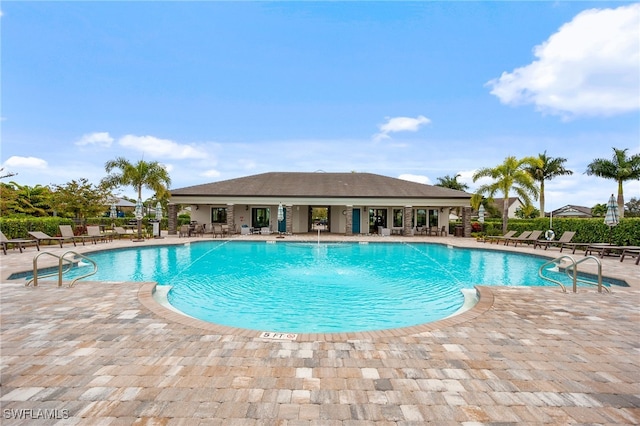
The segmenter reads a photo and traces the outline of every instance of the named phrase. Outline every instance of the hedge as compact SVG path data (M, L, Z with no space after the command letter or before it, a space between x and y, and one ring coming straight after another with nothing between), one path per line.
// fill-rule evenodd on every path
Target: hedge
M7 238L23 238L30 239L28 231L40 231L52 236L60 236L59 225L72 225L76 235L86 234L86 225L101 225L108 229L112 228L112 225L119 226L127 225L132 218L118 218L114 219L101 217L87 219L81 224L76 223L73 219L54 217L40 218L34 217L27 217L23 218L0 218L0 229ZM142 220L143 229L151 228L151 225L146 218ZM167 228L167 220L166 218L161 221L161 227Z
M625 245L640 246L640 217L623 218L618 225L610 229L604 222L604 218L558 218L552 220L552 229L555 233L557 239L566 231L575 231L576 235L572 238L572 242L587 243L611 243L615 245ZM59 225L74 225L76 234L85 233L85 228L81 225L76 225L72 219L53 217L44 218L26 217L24 218L0 218L0 229L7 238L29 238L28 231L41 231L52 236L60 235ZM549 218L538 218L534 219L509 219L508 230L514 230L519 234L524 231L538 230L545 231L549 229L550 222ZM102 225L106 227L127 225L132 218L113 218L102 217L85 220L85 224L94 225ZM501 220L497 220L488 220L482 225L483 233L487 235L502 235L502 229ZM161 229L168 229L168 221L165 217L161 222ZM456 226L461 223L450 222L450 231L453 235ZM152 228L146 217L143 221L143 229ZM188 218L179 218L178 225L190 223ZM472 222L472 226L479 227L480 223Z
M604 223L604 218L553 218L550 229L550 218L522 219L509 219L508 230L514 230L518 234L525 231L540 230L545 232L549 229L554 230L556 240L566 231L572 231L577 232L571 242L586 243L611 243L615 245L625 245L640 246L640 218L636 217L623 218L617 226L610 228ZM489 235L502 235L502 225L500 220L484 222L484 234Z

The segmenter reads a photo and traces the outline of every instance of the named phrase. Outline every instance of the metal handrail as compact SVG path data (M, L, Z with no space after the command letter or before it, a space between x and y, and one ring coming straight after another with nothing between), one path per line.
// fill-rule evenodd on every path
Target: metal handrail
M578 261L575 260L572 256L566 255L561 256L549 261L540 266L538 273L539 277L543 279L557 284L561 287L563 292L566 292L566 287L559 281L549 277L544 276L542 272L545 270L545 267L551 264L559 264L563 259L567 259L572 263L565 268L566 275L572 279L573 287L573 292L577 293L577 282L579 282L591 285L597 285L598 290L601 294L603 288L608 292L611 292L607 287L603 287L602 283L602 266L600 261L601 260L594 256L588 256ZM597 283L593 281L580 278L578 278L578 264L590 259L595 260L598 265L598 279Z
M554 283L560 286L562 291L566 293L566 287L559 281L549 277L544 276L542 273L546 266L559 263L562 259L566 258L570 260L574 263L576 262L572 257L567 255L564 255L549 261L540 266L538 273L539 277L543 279Z
M78 257L86 260L93 264L93 271L75 278L69 283L68 287L73 287L77 281L97 273L98 269L97 263L92 259L74 251L68 251L59 256L49 252L43 252L34 257L33 264L33 278L26 283L25 286L29 286L32 282L35 288L38 283L38 271L37 264L38 258L42 255L49 255L58 258L58 268L57 272L46 274L40 277L43 278L58 275L58 287L62 286L62 278L63 274L71 270L75 259ZM65 259L65 257L70 254L75 256L73 260ZM67 266L66 270L63 266Z
M58 274L58 286L62 286L62 274L66 272L71 269L72 265L72 261L69 261L69 266L67 270L63 271L60 264L60 256L54 254L49 252L42 252L34 257L33 262L33 278L25 283L25 286L29 286L33 283L34 287L38 286L38 278L45 278L53 276ZM48 273L40 276L38 276L38 270L37 263L39 258L44 255L48 255L54 257L59 260L59 264L57 272Z
M597 275L598 279L597 283L593 281L577 278L574 282L574 292L576 292L577 281L590 285L594 285L598 287L598 292L601 293L603 288L609 293L611 292L609 288L602 285L602 267L601 260L595 256L589 255L579 260L572 265L577 272L577 265L588 260L595 260L597 264L598 269L598 273ZM565 269L568 276L570 266ZM576 275L574 270L574 276Z
M98 270L97 263L92 259L88 257L73 251L67 251L61 256L60 261L60 268L62 268L62 264L65 256L68 254L73 254L77 257L79 257L88 261L93 264L94 270L78 277L77 277L69 283L68 287L73 287L78 280L82 279L95 274Z

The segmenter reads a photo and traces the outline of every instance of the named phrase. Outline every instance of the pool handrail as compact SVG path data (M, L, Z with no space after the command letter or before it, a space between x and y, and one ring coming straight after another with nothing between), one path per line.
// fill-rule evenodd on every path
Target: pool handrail
M25 283L25 286L29 286L32 282L35 288L38 284L38 270L37 263L40 256L45 255L49 255L58 259L58 266L57 271L40 276L40 278L44 278L58 275L58 287L62 287L62 278L63 274L71 270L75 259L79 257L88 261L93 264L94 268L92 272L77 277L69 283L68 287L73 287L78 280L82 279L95 274L98 270L98 266L94 260L88 257L74 251L68 251L59 256L49 252L42 252L35 256L33 260L33 278ZM74 260L64 259L69 253L75 256ZM66 270L63 266L67 266Z
M553 264L557 266L565 259L567 259L572 263L565 268L566 275L572 279L573 288L573 292L577 293L577 282L579 282L591 285L596 285L600 294L603 288L608 292L611 292L607 287L603 287L602 282L602 266L600 261L601 260L594 256L587 256L577 262L571 255L562 255L554 259L548 261L541 265L538 270L538 274L540 278L554 283L560 286L563 292L566 292L566 288L560 281L543 275L546 266ZM598 266L598 281L596 282L589 280L578 278L578 264L591 259L595 260Z

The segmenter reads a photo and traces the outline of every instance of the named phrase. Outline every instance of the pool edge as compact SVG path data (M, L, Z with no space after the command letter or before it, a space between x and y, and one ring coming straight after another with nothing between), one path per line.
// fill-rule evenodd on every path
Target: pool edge
M477 302L471 308L443 319L427 323L412 326L390 329L356 332L316 333L298 333L295 341L299 342L322 341L336 341L382 339L403 336L417 335L460 324L478 317L490 309L494 302L494 295L490 288L485 286L474 286L477 293ZM261 331L221 325L200 320L189 316L165 306L157 301L155 295L158 285L154 282L141 283L138 293L138 299L140 303L152 312L166 320L217 334L243 336L262 340L260 336L265 330Z

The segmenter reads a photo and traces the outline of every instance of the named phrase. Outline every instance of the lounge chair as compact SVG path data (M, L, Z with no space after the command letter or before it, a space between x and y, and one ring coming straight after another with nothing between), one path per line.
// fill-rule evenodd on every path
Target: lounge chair
M506 237L502 238L501 241L504 241L504 245L508 245L510 241L514 241L512 240L527 238L531 233L531 231L525 231L520 234L521 235L516 236Z
M513 231L508 231L508 232L501 236L488 236L484 238L484 242L488 242L487 241L491 243L495 242L497 243L505 239L506 238L510 238L514 236L516 232L515 230L511 230Z
M134 234L130 232L129 232L124 228L120 226L115 226L114 228L114 232L113 234L118 237L118 239L122 238L123 237L129 238L133 238Z
M0 230L0 242L3 251L6 256L9 244L13 244L15 248L16 245L21 253L23 252L23 248L28 245L35 245L39 252L39 243L37 240L23 239L8 239Z
M76 245L76 241L81 241L84 246L85 244L85 240L89 240L95 242L95 238L88 235L80 235L76 236L71 226L69 225L59 225L60 232L62 237L70 239L74 242L74 246Z
M625 261L624 260L625 256L629 255L636 258L635 264L638 265L640 264L640 247L634 246L628 246L626 247L625 247L621 254L620 261L621 262Z
M514 247L518 247L517 246L519 243L534 244L539 238L542 233L542 231L536 230L534 230L527 236L521 238L517 238L510 240L506 242L511 241L514 243Z
M100 227L101 226L97 226L93 225L95 226L87 226L87 237L92 238L94 242L101 241L106 242L111 241L113 237L112 235L101 232Z
M546 251L550 246L558 245L562 248L563 243L570 243L572 239L576 233L575 231L565 231L558 240L537 240L534 244L534 249L538 247L538 246L543 247Z
M63 247L63 243L68 241L72 241L75 247L76 245L75 238L52 236L40 231L28 231L29 235L33 237L39 244L43 241L51 242L56 240L62 248Z
M596 253L601 259L606 255L620 255L622 259L622 253L628 250L630 252L636 251L640 250L640 247L636 246L620 246L603 243L604 244L592 244L587 247L585 251L585 255L592 254Z
M565 242L567 243L562 243L560 246L560 252L562 252L564 248L572 248L572 254L575 254L577 248L581 247L585 247L585 251L590 245L594 245L591 243L585 243ZM585 253L586 255L586 250Z

